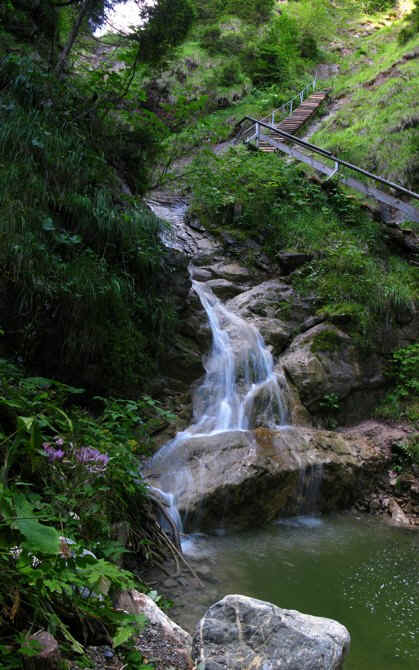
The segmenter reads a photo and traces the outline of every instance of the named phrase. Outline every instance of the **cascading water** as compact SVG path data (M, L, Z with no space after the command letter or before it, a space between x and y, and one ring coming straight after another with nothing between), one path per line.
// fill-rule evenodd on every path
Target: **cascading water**
M207 314L212 334L212 348L205 365L206 373L204 381L197 391L194 398L194 423L185 433L189 436L199 434L207 435L228 430L247 430L255 427L255 404L261 398L264 406L258 413L263 413L263 425L274 428L286 422L286 409L282 396L277 377L274 371L272 355L265 345L262 336L255 328L233 313L217 298L209 286L201 282L193 281L193 286Z
M206 373L203 382L195 392L193 400L193 424L161 448L152 461L152 472L165 472L164 476L159 476L159 484L167 492L174 494L176 501L176 493L181 488L185 488L185 480L178 481L174 467L165 468L165 463L173 460L173 453L178 453L181 459L181 445L193 436L207 436L226 431L243 431L250 430L260 425L271 428L277 428L287 423L287 409L276 373L274 369L272 356L257 329L229 310L216 296L206 283L193 280L192 285L202 304L207 315L212 335L212 347L205 364ZM190 267L192 279L195 268Z

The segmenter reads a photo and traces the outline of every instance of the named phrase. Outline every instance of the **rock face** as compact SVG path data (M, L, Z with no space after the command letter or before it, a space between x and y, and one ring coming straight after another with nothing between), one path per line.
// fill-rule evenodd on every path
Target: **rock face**
M145 630L138 636L136 645L141 651L143 655L154 661L161 668L167 668L173 665L179 670L188 670L192 669L191 652L192 637L168 617L156 604L150 597L135 590L121 592L115 601L115 608L126 611L131 614L144 614L147 620Z
M193 640L193 659L204 670L337 670L343 668L344 659L349 650L350 636L346 628L334 620L306 615L296 611L283 609L269 603L240 595L229 595L211 606L199 623Z
M242 527L260 525L280 516L317 510L328 511L349 507L361 490L367 490L371 471L384 466L382 454L364 437L345 437L336 433L300 427L286 427L276 431L260 428L253 431L233 431L204 436L196 436L176 444L152 464L156 473L148 473L152 485L175 493L177 505L188 528L198 527L202 529L224 526Z
M272 346L273 354L281 353L306 319L310 315L311 309L310 301L300 299L292 287L283 281L273 279L259 284L248 290L242 292L227 303L227 307L255 326L260 332L267 344Z
M332 324L322 323L317 325L295 338L287 351L281 359L281 364L297 389L304 404L310 411L318 410L322 399L329 394L334 394L340 399L344 398L355 390L379 387L384 384L384 379L381 362L371 354L368 360L361 361L359 352L349 336Z

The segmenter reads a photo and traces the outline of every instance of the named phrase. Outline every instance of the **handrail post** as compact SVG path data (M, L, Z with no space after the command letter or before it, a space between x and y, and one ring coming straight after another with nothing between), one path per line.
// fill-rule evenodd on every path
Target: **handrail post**
M258 123L256 123L256 145L259 149L260 137L260 124Z
M272 111L272 125L275 125L275 111L276 110Z
M290 114L294 113L293 112L293 99L291 99L290 102Z

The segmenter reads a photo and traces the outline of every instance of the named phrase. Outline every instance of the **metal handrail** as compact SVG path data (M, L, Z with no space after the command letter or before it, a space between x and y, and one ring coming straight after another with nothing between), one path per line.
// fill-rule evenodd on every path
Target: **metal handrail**
M270 115L261 119L265 122L270 119L273 125L275 122L275 117L277 113L281 111L284 114L292 114L294 101L298 100L301 105L305 98L308 93L315 90L317 83L317 73L313 80L302 89L294 96L278 108L272 111ZM289 110L287 112L287 106L289 106Z
M419 200L419 194L386 179L348 162L338 158L328 151L299 138L287 132L261 120L258 120L250 116L246 116L237 123L238 127L246 120L250 121L255 125L256 131L256 136L260 136L260 126L264 127L277 134L315 153L334 161L335 165L341 165L350 169L378 182L394 189L409 196Z
M260 120L263 122L270 122L275 123L278 112L282 112L282 115L287 116L293 114L293 104L297 99L301 105L308 93L315 90L317 85L317 72L311 82L310 82L294 96L278 108L274 109L270 114ZM256 137L255 130L253 126L251 128L244 132L240 139L244 141L250 141ZM290 109L287 111L287 106ZM240 123L236 125L240 125Z

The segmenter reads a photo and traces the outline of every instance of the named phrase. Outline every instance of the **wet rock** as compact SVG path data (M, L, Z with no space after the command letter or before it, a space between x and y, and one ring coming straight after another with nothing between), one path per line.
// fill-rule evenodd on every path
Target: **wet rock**
M159 668L167 668L173 665L179 670L188 670L192 668L191 653L191 636L166 615L162 611L151 598L134 590L119 593L115 603L115 608L133 614L143 614L147 621L145 630L138 637L136 645L143 655L156 663Z
M382 467L383 458L365 437L346 438L336 433L300 427L286 427L281 430L257 429L253 431L232 431L203 436L196 436L178 443L155 463L156 473L149 472L148 477L153 485L175 491L178 507L188 528L198 527L202 530L221 526L250 527L274 520L280 515L299 514L305 507L305 494L311 483L316 483L318 498L313 503L319 511L349 508L370 483L372 470Z
M301 323L310 315L311 309L310 301L300 299L294 289L286 283L275 279L263 282L252 288L244 291L228 302L227 307L253 325L259 330L266 343L272 347L274 355L281 353L290 340L298 331Z
M25 658L24 663L25 670L58 670L61 666L61 656L57 640L47 631L42 630L29 637L29 642L35 641L40 647L39 652L34 656Z
M209 270L202 268L195 268L193 274L193 279L199 281L207 281L213 278L213 273Z
M220 279L213 279L205 283L212 289L212 290L216 296L222 300L227 300L235 296L241 292L241 288L234 283L226 279L218 278Z
M220 263L211 267L212 272L219 277L232 281L241 282L247 282L251 279L251 274L249 268L241 266L237 263Z
M392 522L394 525L408 527L412 525L408 517L404 512L398 503L393 499L391 499L388 504L388 509L390 513Z
M251 670L265 668L271 670L337 670L341 668L350 646L350 636L348 630L342 625L334 620L311 616L292 610L283 609L270 603L240 595L229 595L212 605L198 624L193 643L193 658L202 670Z

